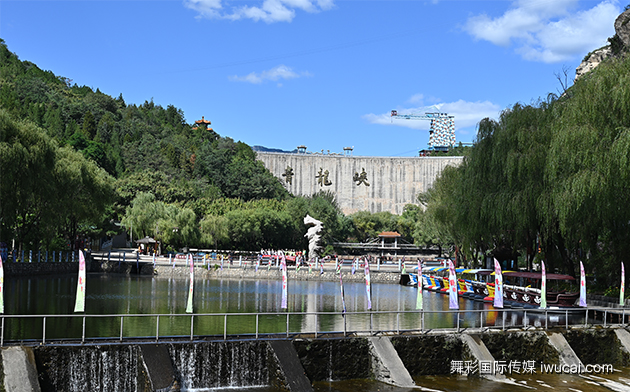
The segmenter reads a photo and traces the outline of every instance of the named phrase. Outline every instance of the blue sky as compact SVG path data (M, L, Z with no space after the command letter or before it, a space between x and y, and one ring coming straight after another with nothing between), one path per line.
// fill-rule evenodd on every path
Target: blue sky
M254 145L291 150L303 144L311 151L342 152L344 146L354 146L354 156L414 156L428 144L428 121L391 121L389 111L420 114L437 109L455 116L457 142L473 142L478 121L485 117L497 118L501 111L518 102L529 103L562 89L557 77L567 70L571 81L580 62L587 53L606 44L606 39L614 35L614 20L621 12L626 2L565 0L477 1L268 0L256 1L204 0L164 1L4 1L0 2L0 34L11 51L45 69L116 97L121 93L127 103L143 104L147 99L165 107L170 104L182 109L189 124L204 116L219 134Z

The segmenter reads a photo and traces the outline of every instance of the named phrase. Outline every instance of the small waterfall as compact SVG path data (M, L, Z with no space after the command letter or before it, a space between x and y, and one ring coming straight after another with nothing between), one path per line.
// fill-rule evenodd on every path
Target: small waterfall
M69 392L96 391L128 392L138 390L138 351L136 346L94 346L90 347L63 348L55 347L37 350L36 358L38 369L40 369L40 383L43 390L65 391Z
M333 361L333 348L332 341L331 339L328 343L328 351L329 355L327 369L328 367L328 381L334 381L333 378L333 370L334 366Z
M175 377L179 380L182 390L236 387L252 387L267 386L271 384L270 377L271 359L267 343L263 342L212 342L208 343L180 344L169 344L169 351L174 367Z

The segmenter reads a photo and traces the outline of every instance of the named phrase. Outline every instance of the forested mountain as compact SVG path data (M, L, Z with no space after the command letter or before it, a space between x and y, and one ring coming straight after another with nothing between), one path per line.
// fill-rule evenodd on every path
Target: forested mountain
M9 51L2 40L0 46L0 106L6 110L16 119L28 119L41 128L61 146L71 146L116 178L120 178L149 169L154 173L180 185L190 181L199 195L209 192L216 195L247 200L262 198L286 198L286 193L280 184L254 159L255 155L249 146L226 137L222 137L207 126L192 126L185 123L183 112L170 104L166 109L148 100L139 106L133 104L127 105L122 96L114 98L85 86L72 85L70 79L57 76L49 71L43 71L29 61L20 61L17 56Z
M184 246L258 250L262 248L307 248L303 217L308 214L324 222L326 241L365 240L384 230L398 230L411 242L415 233L413 220L422 210L412 209L403 218L385 213L375 214L361 213L349 218L341 213L331 194L322 193L311 197L292 197L255 157L254 151L246 144L220 135L204 123L186 124L183 111L169 104L166 108L146 100L142 105L126 104L121 93L117 99L86 86L78 86L69 79L41 69L29 61L22 61L0 41L0 242L15 243L18 249L65 249L76 246L77 239L98 238L124 231L136 238L148 235L156 237L167 250L176 250Z
M19 242L37 243L50 237L52 232L58 232L67 242L79 232L86 233L86 228L79 227L86 216L77 217L72 230L61 230L60 216L67 215L72 206L54 208L56 216L45 223L42 216L51 210L52 203L66 194L73 194L78 190L71 187L45 191L36 203L25 200L39 189L44 190L56 179L67 175L43 170L59 162L64 154L98 174L102 186L113 191L101 191L105 204L93 206L106 220L125 220L127 211L135 197L143 192L151 194L155 200L177 208L194 210L196 221L202 218L208 205L221 199L238 199L242 202L265 199L284 200L289 196L281 184L257 161L251 148L245 144L220 135L204 124L191 126L185 122L183 112L171 105L165 108L147 100L142 105L126 104L121 94L116 99L90 87L73 84L70 79L42 70L29 61L21 61L0 39L0 107L3 125L0 135L2 146L2 223L0 241L15 239ZM47 150L42 162L35 161L44 145ZM27 162L18 164L20 156Z

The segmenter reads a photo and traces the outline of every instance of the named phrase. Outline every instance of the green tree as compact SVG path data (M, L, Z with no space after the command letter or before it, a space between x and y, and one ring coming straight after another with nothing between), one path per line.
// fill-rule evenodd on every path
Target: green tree
M93 115L91 111L88 110L84 115L83 118L82 132L85 136L87 138L91 140L93 139L96 134L96 123Z
M154 195L150 193L140 192L136 196L132 201L130 206L126 210L125 215L120 223L126 227L133 228L136 238L142 238L148 235L152 237L156 235L158 228L158 221L165 216L165 204L156 200Z
M42 130L31 123L14 121L4 110L0 110L0 182L0 214L2 218L0 236L4 238L15 238L21 246L25 241L35 245L43 238L54 238L58 232L70 241L76 235L79 225L86 222L96 224L113 200L112 179L100 168L69 148L62 148Z

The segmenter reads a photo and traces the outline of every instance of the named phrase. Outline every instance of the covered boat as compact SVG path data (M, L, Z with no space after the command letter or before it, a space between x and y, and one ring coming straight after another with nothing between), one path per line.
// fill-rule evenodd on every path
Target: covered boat
M504 281L504 304L511 307L538 308L541 303L541 288L542 274L539 272L531 272L512 271L503 273ZM569 275L548 273L545 278L548 282L546 291L547 305L549 307L569 308L575 306L575 302L579 297L579 291L568 291L565 287L570 285L575 282L575 278Z

